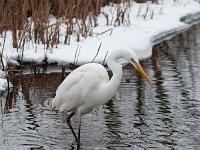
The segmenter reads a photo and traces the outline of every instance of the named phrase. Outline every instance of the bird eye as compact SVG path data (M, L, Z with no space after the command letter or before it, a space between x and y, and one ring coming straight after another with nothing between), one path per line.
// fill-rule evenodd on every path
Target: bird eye
M132 62L136 62L135 61L132 57L131 60Z

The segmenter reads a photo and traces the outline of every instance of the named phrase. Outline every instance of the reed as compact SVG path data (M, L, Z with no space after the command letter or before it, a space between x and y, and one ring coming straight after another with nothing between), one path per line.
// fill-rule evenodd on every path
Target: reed
M33 42L37 44L44 44L45 48L49 48L56 47L60 40L60 28L63 23L66 29L64 41L65 44L70 44L72 39L72 35L76 35L76 41L80 42L81 38L86 38L93 35L92 28L98 25L97 22L97 16L101 13L101 8L106 5L110 3L120 3L127 4L123 6L118 6L117 10L117 14L114 18L113 21L109 20L108 15L104 14L105 18L107 19L108 25L113 24L112 23L116 26L129 23L128 16L126 16L126 12L132 0L0 0L0 35L4 31L10 30L12 33L12 46L17 49L22 49L26 42ZM57 20L54 24L50 24L49 20L52 16L56 16ZM155 2L158 0L152 0Z

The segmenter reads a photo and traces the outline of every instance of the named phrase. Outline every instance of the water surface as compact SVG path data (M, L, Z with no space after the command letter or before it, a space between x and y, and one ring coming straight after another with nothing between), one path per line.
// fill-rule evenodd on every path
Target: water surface
M186 32L175 37L169 41L162 42L154 47L152 57L141 62L147 72L153 81L152 87L148 86L137 72L129 65L124 68L124 75L119 89L114 98L104 105L95 110L90 114L83 117L81 136L81 149L99 149L128 150L133 149L137 150L152 149L161 149L166 150L174 149L189 150L200 149L200 67L200 25L196 25ZM66 124L64 116L60 115L59 113L47 111L48 102L51 100L57 87L62 81L62 73L34 74L29 75L18 75L11 78L14 87L12 92L0 99L0 149L18 150L31 149L39 149L43 150L58 149L76 149L76 143L71 132ZM77 131L78 123L76 116L72 120L72 124Z

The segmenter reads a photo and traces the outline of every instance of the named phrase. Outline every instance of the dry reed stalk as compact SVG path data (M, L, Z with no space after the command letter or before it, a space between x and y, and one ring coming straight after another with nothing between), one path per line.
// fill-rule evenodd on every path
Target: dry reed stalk
M95 56L91 62L92 64L98 55L102 44L102 43L103 42L101 42L98 48L97 52Z
M66 44L70 44L72 34L73 35L77 35L76 39L79 43L81 37L85 38L92 35L92 28L97 26L97 16L101 13L101 8L106 5L110 3L121 3L124 5L119 7L117 11L117 16L110 22L107 14L103 14L106 18L108 26L114 21L116 25L120 25L130 21L126 15L127 14L127 10L130 5L132 0L0 0L0 34L5 30L12 30L13 41L12 45L16 48L22 48L25 41L34 40L35 43L41 43L46 45L46 48L51 48L57 45L60 39L60 31L59 29L62 24L66 26L66 30L64 42ZM49 25L49 19L52 14L57 18L62 18L62 22L57 21L54 25ZM157 0L152 0L153 2L157 2Z

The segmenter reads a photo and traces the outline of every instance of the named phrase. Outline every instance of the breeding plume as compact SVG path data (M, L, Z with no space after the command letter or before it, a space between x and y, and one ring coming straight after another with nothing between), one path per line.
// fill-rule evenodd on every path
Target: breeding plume
M151 81L142 68L134 51L127 49L121 49L113 52L108 56L107 60L107 64L113 75L110 80L106 69L101 64L93 63L89 63L81 66L70 73L60 85L56 91L56 95L54 99L50 102L49 107L50 110L58 109L62 113L66 113L71 112L66 119L67 123L73 134L76 140L78 145L80 145L81 117L86 114L91 112L92 110L101 105L104 104L112 98L117 91L121 81L122 75L122 64L118 63L118 59L123 58L125 59L135 67L148 82L149 84L153 83ZM71 125L70 120L75 113L78 115L79 124L78 137L75 133Z

